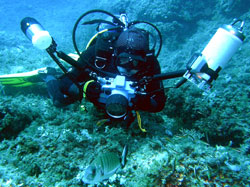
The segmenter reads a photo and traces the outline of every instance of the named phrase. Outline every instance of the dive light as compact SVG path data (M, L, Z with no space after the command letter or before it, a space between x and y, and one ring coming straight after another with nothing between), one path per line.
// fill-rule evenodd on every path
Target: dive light
M228 25L224 25L220 27L211 39L202 52L194 55L190 60L187 66L187 72L182 76L196 85L202 90L207 91L211 88L212 81L217 79L219 71L224 68L226 64L236 52L244 41L245 37L242 32L244 24L242 20L240 28L234 28L235 23L239 22L241 20L235 20L232 24Z
M45 30L39 22L33 18L29 17L25 17L27 18L22 19L21 24L21 28L26 37L32 41L32 44L36 47L40 49L47 49L52 43L52 38L49 33L49 32Z

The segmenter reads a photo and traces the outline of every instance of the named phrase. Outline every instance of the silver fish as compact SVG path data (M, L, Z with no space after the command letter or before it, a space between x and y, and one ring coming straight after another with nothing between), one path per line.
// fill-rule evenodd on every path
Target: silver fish
M85 173L82 179L83 182L87 184L96 184L103 181L108 179L110 177L117 172L117 170L125 166L127 152L128 150L127 145L126 145L123 150L123 152L121 158L116 154L111 152L112 153L105 153L100 155L90 163L90 164L85 171Z

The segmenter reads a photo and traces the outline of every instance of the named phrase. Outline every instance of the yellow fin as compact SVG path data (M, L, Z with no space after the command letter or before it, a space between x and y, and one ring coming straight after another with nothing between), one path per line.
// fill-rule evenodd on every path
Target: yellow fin
M30 86L37 83L42 82L40 78L40 73L43 72L47 71L47 70L46 66L45 68L41 68L33 71L21 73L10 74L4 75L0 75L0 84L5 85L3 86L18 87L23 87Z

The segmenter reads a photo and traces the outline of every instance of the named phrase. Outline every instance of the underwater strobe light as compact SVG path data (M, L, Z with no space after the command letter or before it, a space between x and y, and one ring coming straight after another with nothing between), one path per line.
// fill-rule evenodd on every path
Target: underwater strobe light
M234 20L233 24L228 25L224 25L218 29L214 35L201 53L196 54L192 57L188 63L187 68L187 72L182 76L196 85L201 89L205 91L209 91L212 86L211 83L216 80L220 71L226 64L231 58L239 48L243 42L245 38L242 32L243 26L244 26L244 22L240 20ZM238 22L242 22L239 28L235 28L234 25Z
M52 38L49 33L49 32L45 30L39 22L33 18L29 17L25 17L21 22L21 28L26 37L32 41L32 44L36 47L40 49L46 49L50 46L52 42Z

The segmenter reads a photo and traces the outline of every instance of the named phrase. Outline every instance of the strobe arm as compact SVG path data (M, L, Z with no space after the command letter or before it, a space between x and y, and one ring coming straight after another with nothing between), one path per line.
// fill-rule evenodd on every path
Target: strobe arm
M187 70L185 69L186 70L181 70L172 72L164 73L155 75L151 77L152 81L163 80L165 80L175 78L182 77Z
M183 70L176 71L165 73L157 74L153 76L151 76L145 77L138 82L137 85L145 85L152 81L156 81L165 80L176 78L183 77L183 76L187 70L185 69ZM186 82L186 79L183 78L182 80L177 83L176 88L180 87L182 85Z
M67 70L58 59L55 55L54 52L55 54L57 45L55 41L53 40L55 39L52 39L52 43L51 44L46 50L47 52L50 56L56 63L65 74L67 74L68 71Z

